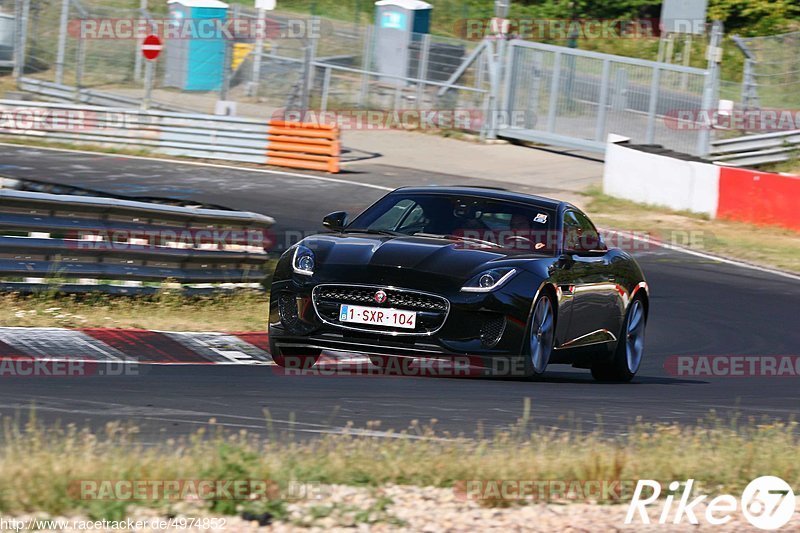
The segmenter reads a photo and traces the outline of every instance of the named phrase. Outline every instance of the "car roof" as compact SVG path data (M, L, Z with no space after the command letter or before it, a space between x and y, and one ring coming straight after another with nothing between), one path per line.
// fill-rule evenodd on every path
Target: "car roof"
M493 199L505 200L531 204L544 208L548 208L556 210L561 206L569 206L570 204L555 199L511 191L505 189L493 187L467 186L416 186L412 187L401 187L392 192L401 192L414 194L421 193L451 194L456 195L461 194Z

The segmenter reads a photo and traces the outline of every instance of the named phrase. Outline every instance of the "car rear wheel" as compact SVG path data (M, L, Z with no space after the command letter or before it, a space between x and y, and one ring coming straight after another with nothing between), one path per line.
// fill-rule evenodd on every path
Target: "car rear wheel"
M610 361L599 362L592 366L592 375L596 380L606 382L630 382L638 371L643 357L646 323L645 305L642 298L636 296L629 306L616 348Z
M546 370L553 350L555 333L555 318L553 305L549 296L543 294L535 303L530 325L529 334L528 352L525 361L525 372L528 377L541 377Z

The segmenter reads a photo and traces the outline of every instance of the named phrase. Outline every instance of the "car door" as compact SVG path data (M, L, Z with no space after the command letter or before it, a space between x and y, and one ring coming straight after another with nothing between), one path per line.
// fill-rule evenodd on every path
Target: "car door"
M563 225L563 256L559 262L562 271L559 284L563 297L571 299L571 317L564 340L564 345L576 346L612 340L617 333L612 327L617 313L616 306L618 295L615 281L609 261L609 253L602 241L597 230L585 214L575 209L568 209L564 212Z

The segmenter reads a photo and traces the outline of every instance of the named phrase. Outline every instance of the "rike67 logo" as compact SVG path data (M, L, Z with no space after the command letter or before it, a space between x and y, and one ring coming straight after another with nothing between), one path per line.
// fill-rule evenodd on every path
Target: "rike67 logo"
M658 520L659 524L688 522L695 525L699 524L698 515L711 525L722 525L732 520L735 513L740 511L751 525L761 530L776 530L786 525L793 517L796 507L796 497L790 485L780 478L773 476L762 476L750 482L741 494L741 501L731 495L721 495L705 502L709 495L700 495L690 500L695 480L690 479L683 483L683 490L679 493L681 483L675 480L669 484L667 495L663 500L659 500L662 490L660 482L652 480L638 480L624 523L629 524L638 519L644 524L651 524L647 507L656 508L662 505Z

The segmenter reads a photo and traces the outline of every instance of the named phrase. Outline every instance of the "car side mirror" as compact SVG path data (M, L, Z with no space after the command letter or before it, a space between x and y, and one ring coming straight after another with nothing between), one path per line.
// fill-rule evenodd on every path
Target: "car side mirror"
M339 211L328 214L324 217L322 223L324 227L333 231L343 231L347 217L347 212L343 211Z

